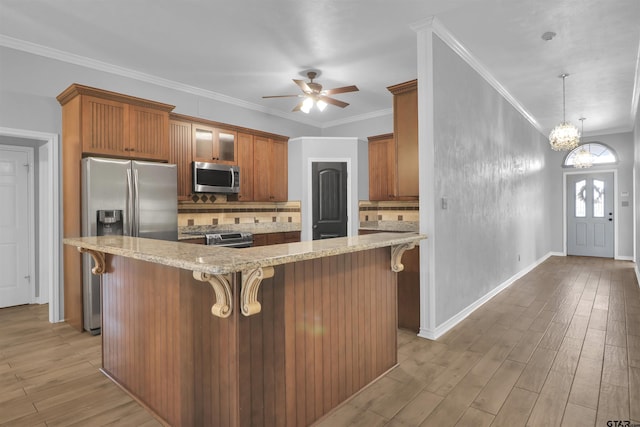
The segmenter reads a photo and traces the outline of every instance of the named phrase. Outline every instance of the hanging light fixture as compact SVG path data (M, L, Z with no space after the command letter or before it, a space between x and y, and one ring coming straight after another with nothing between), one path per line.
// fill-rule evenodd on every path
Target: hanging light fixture
M570 74L564 73L559 76L563 79L563 122L553 128L549 136L549 141L552 149L556 151L571 150L578 146L580 135L576 126L566 121L566 116L565 112L566 108L565 95L565 79Z
M584 143L576 153L574 159L574 168L590 168L593 164L593 156L589 149L589 145ZM584 122L585 118L583 117L579 119L581 122L581 134L583 134Z

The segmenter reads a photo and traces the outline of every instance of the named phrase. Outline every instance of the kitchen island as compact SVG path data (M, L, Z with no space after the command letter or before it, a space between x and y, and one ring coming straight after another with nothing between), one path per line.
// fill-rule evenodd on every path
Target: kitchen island
M119 236L67 238L63 242L93 256L95 263L94 273L102 275L103 343L102 371L170 426L204 425L213 426L302 426L311 424L396 364L396 340L397 312L396 300L397 272L402 270L401 255L426 236L413 233L381 233L370 235L242 249L233 249Z

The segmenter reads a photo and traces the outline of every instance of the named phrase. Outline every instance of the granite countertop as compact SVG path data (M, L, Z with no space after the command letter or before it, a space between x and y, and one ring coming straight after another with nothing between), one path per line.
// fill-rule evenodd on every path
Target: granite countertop
M409 243L417 243L427 236L414 233L377 233L367 235L291 243L239 249L210 246L123 236L103 236L68 238L63 239L64 244L80 247L91 250L160 264L189 270L213 274L224 274L264 267L329 256Z
M358 229L367 230L381 231L398 232L419 232L419 223L416 221L361 221Z
M277 222L266 222L264 223L227 224L215 225L203 225L179 227L178 240L184 240L202 237L207 233L228 232L250 232L254 234L262 234L295 231L301 231L301 223Z

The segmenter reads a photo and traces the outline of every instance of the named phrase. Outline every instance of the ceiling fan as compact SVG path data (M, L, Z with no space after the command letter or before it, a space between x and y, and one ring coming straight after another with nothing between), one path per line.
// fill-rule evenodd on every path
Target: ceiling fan
M291 95L285 95L263 96L263 98L278 98L293 97L304 98L294 107L293 112L302 111L308 114L314 103L321 112L330 104L343 108L350 104L330 97L328 95L358 91L359 89L354 85L330 89L323 89L322 85L313 81L319 73L313 71L308 71L307 75L310 81L306 82L302 80L292 79L302 90L303 94Z

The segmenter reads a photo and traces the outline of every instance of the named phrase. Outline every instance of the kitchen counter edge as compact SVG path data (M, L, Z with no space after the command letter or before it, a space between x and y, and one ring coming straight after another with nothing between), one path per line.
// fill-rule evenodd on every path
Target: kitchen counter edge
M382 233L311 241L307 241L249 248L237 249L141 238L121 236L70 237L63 239L63 243L87 250L131 258L184 269L211 274L226 274L306 260L390 246L397 246L407 244L416 244L428 236L412 232L406 233Z

